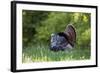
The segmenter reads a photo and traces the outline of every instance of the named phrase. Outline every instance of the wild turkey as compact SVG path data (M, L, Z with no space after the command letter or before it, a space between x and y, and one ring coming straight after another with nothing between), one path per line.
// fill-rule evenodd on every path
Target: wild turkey
M51 34L51 45L50 49L54 51L63 50L67 49L68 48L73 48L76 40L76 32L74 26L70 24L68 24L64 32L55 33Z

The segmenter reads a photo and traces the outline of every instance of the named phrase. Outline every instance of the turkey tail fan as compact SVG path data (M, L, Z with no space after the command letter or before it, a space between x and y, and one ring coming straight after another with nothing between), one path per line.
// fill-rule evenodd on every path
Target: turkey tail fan
M64 32L67 36L69 42L73 47L74 45L74 44L76 41L76 33L75 28L72 24L68 24L67 27Z

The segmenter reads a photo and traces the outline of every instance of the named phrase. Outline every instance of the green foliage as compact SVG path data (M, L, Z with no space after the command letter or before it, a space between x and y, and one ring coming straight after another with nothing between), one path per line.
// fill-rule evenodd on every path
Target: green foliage
M77 13L67 12L53 12L41 11L37 11L23 10L23 46L30 45L34 43L38 43L37 41L44 43L49 43L50 39L50 36L52 33L63 32L68 24L71 23L75 26L77 35L77 40L76 42L79 47L84 46L84 47L88 45L83 44L86 43L83 41L87 40L85 41L89 43L86 44L90 44L90 36L92 35L84 35L86 36L82 35L86 32L86 30L90 29L90 14L88 13L79 13L75 12ZM85 38L82 38L83 37Z
M48 16L49 12L46 12L46 13L42 11L35 11L27 10L23 10L22 15L23 13L22 17L23 16L22 20L23 18L23 47L27 47L29 45L33 42L32 39L33 39L35 34L36 34L36 28L37 26L41 26L41 21L45 20Z
M90 41L91 33L90 28L86 30L81 34L81 35L78 42L78 46L79 44L81 49L82 46L83 48L88 47L90 47L91 42L90 44L91 39Z
M35 36L35 38L36 36L38 41L49 42L48 39L49 41L50 36L52 33L56 33L59 32L64 31L65 28L67 24L66 25L67 21L67 13L61 13L57 12L59 13L53 12L51 12L48 16L48 18L40 23L42 24L41 27L37 27L36 29L37 33ZM63 20L62 21L62 19L63 19ZM59 29L59 27L60 27L60 28Z

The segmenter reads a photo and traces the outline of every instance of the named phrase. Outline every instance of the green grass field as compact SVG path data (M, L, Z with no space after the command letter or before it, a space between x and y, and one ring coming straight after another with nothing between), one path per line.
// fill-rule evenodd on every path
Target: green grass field
M22 58L22 62L24 63L39 62L55 61L60 61L75 60L83 60L90 59L90 49L88 48L81 48L83 49L73 48L72 50L68 50L55 52L51 51L48 46L40 45L36 46L35 44L35 46L23 49Z

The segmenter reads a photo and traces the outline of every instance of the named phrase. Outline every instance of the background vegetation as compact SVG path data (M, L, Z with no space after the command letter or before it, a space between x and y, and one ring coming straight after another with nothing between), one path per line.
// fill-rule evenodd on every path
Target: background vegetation
M71 60L75 60L90 59L90 50L91 44L90 46L91 38L91 28L90 21L91 15L90 13L86 13L70 12L64 12L42 11L34 11L28 10L24 10L22 11L23 25L23 53L22 51L23 56L22 60L24 63L29 62L33 62L50 61L60 61ZM64 31L66 27L69 23L73 24L76 30L77 36L76 45L75 43L75 48L73 50L63 51L56 52L50 51L50 35L53 33L62 32Z

